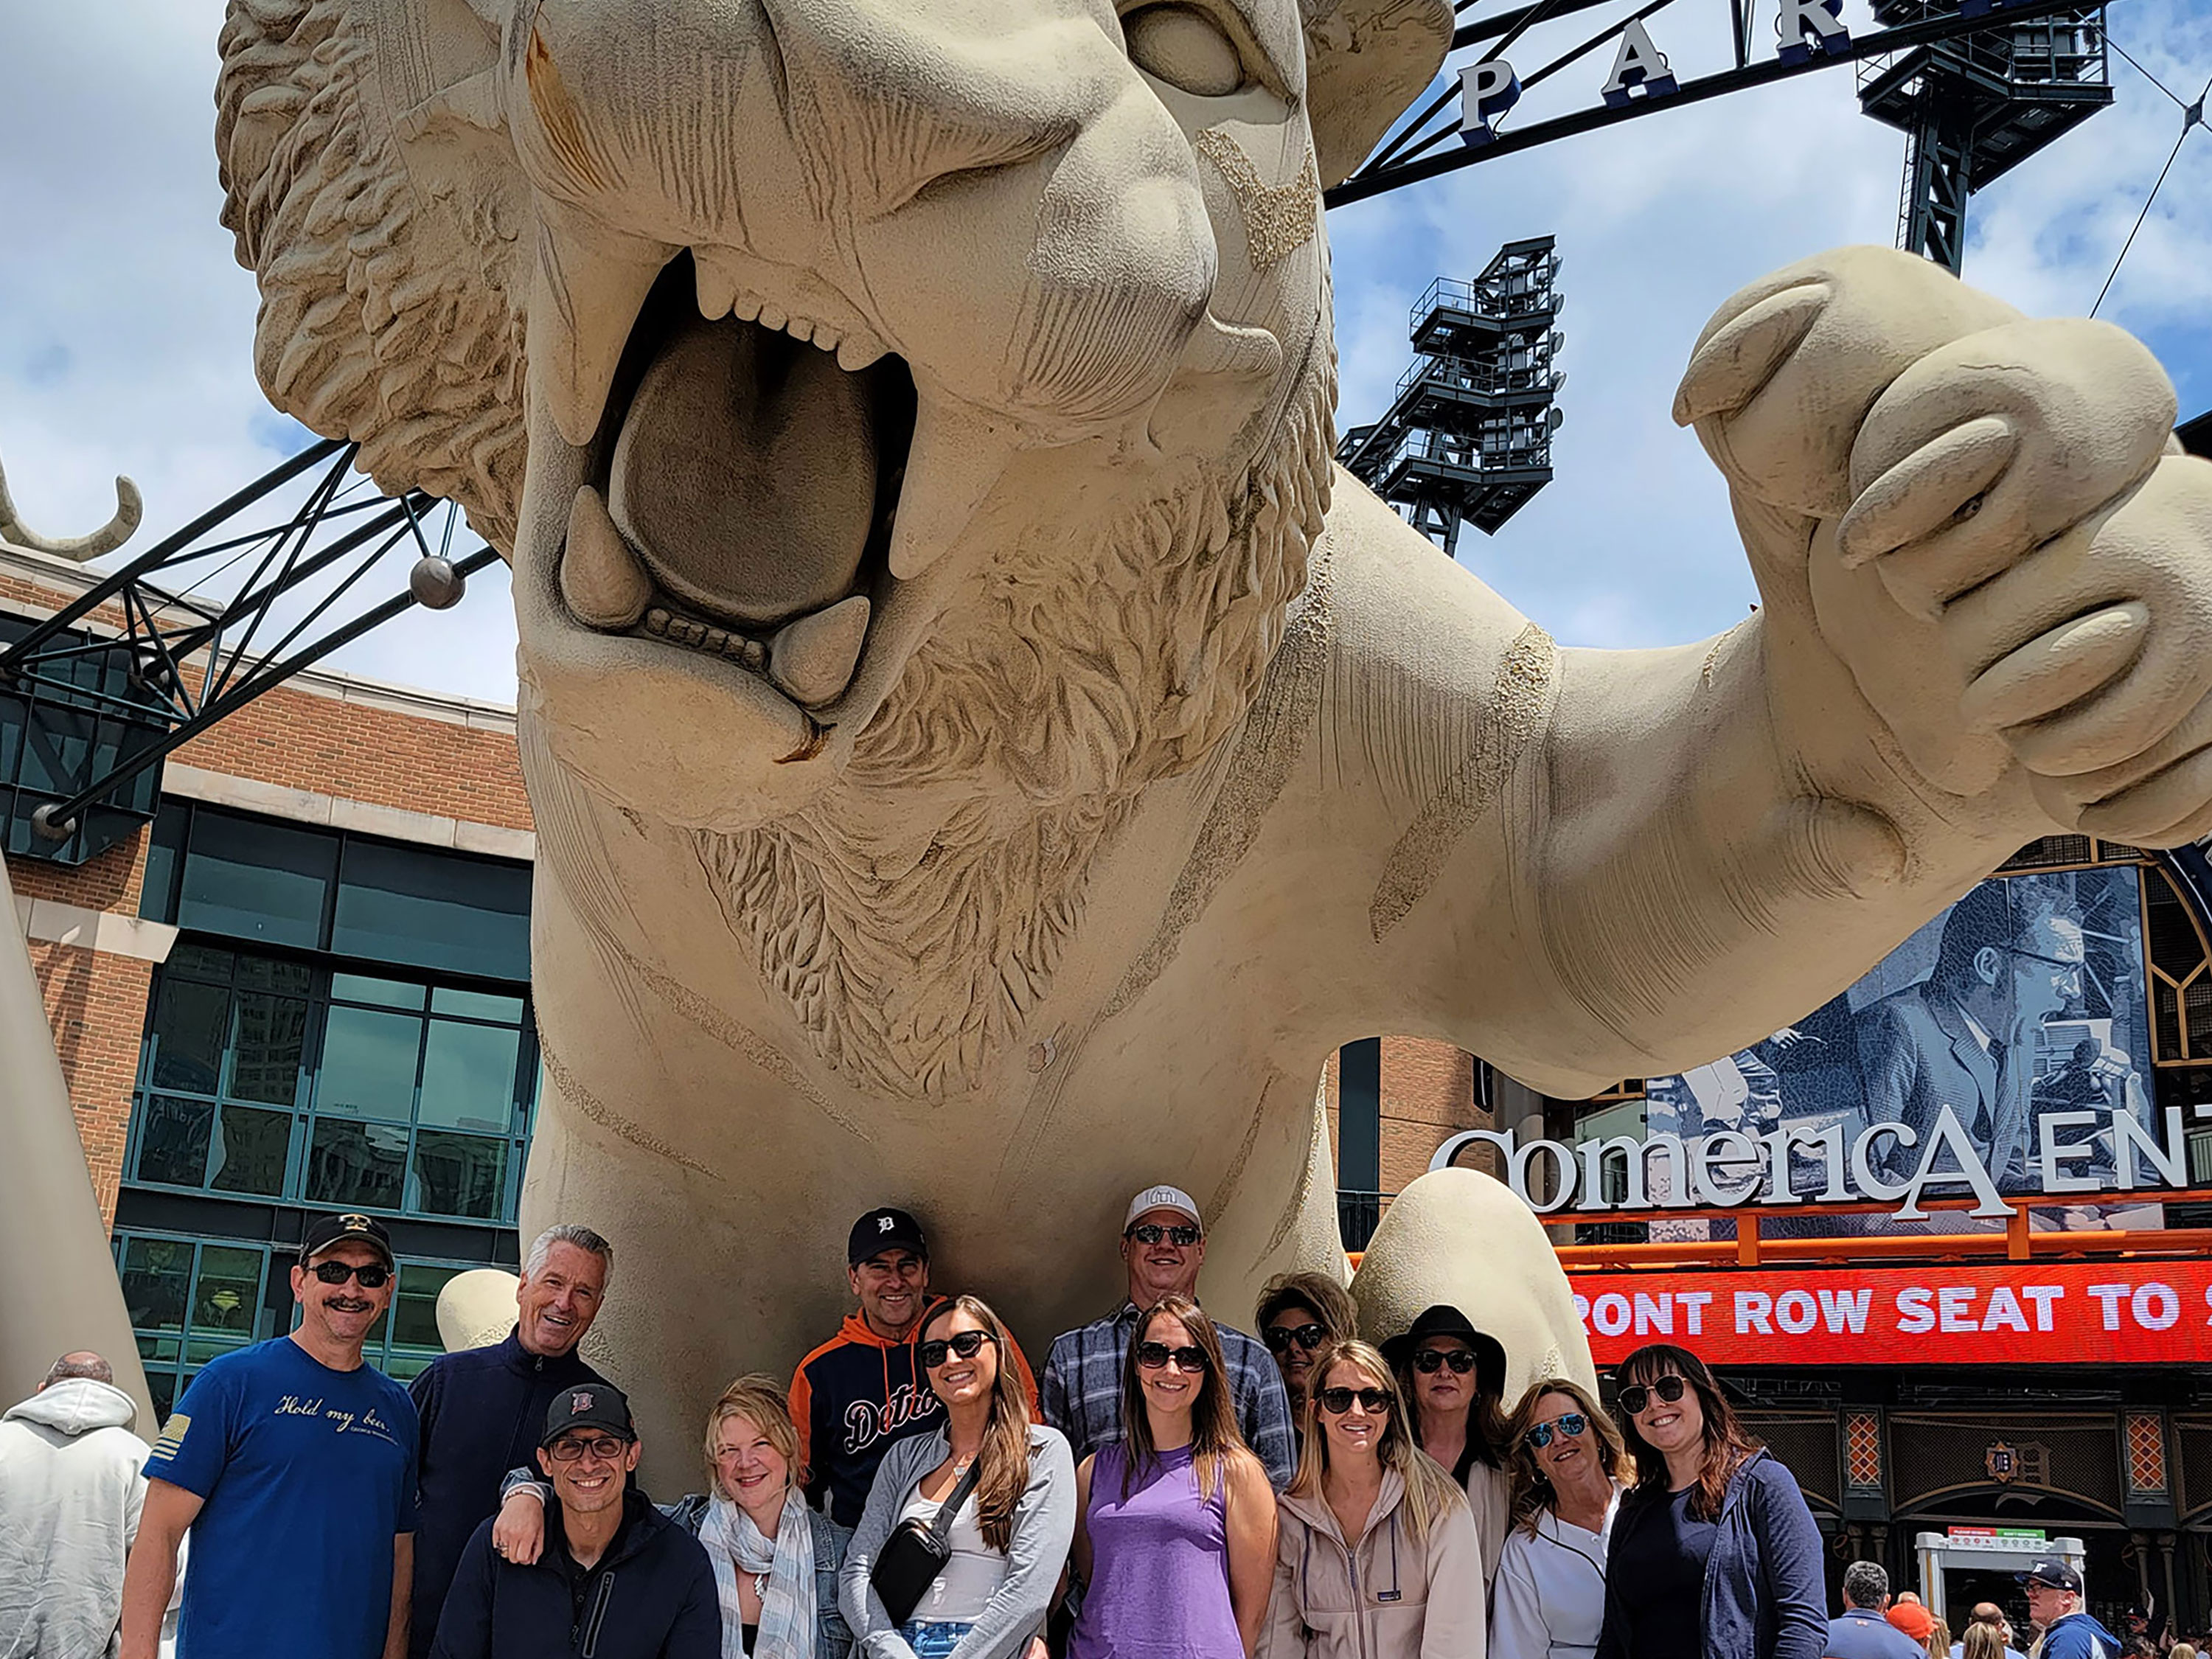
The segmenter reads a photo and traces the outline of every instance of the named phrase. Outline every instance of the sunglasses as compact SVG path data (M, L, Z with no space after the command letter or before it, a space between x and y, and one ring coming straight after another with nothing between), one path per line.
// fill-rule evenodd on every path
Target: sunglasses
M994 1340L988 1332L971 1329L959 1332L947 1338L921 1341L918 1346L919 1358L925 1370L935 1370L945 1364L949 1355L955 1355L963 1359L973 1358L987 1343Z
M333 1287L343 1285L350 1279L356 1279L362 1288L371 1290L383 1287L392 1278L392 1270L380 1264L357 1266L342 1261L331 1261L317 1264L306 1270L321 1283Z
M1524 1437L1531 1446L1539 1450L1547 1448L1553 1443L1555 1425L1559 1433L1569 1438L1579 1438L1588 1428L1588 1419L1581 1413L1568 1413L1553 1420L1540 1422L1532 1426Z
M1389 1396L1385 1390L1375 1388L1352 1389L1338 1387L1322 1389L1317 1396L1322 1408L1332 1415L1343 1415L1349 1412L1355 1401L1370 1415L1380 1415L1388 1409Z
M1302 1349L1310 1353L1317 1350L1328 1338L1325 1328L1318 1322L1309 1322L1295 1327L1271 1325L1264 1328L1262 1334L1267 1346L1272 1353L1280 1354L1286 1352L1293 1342Z
M1462 1347L1449 1350L1425 1349L1416 1353L1413 1360L1413 1370L1424 1375L1433 1375L1447 1364L1455 1374L1463 1376L1474 1371L1477 1358L1472 1350Z
M1157 1224L1142 1224L1131 1228L1125 1233L1125 1237L1148 1246L1157 1245L1164 1241L1178 1248L1196 1247L1202 1237L1201 1229L1195 1225L1182 1224L1165 1226Z
M568 1437L556 1441L547 1449L548 1459L559 1463L569 1463L580 1461L587 1454L601 1461L616 1461L624 1454L629 1443L617 1437L604 1435L588 1440L574 1437Z
M1146 1340L1136 1348L1136 1363L1142 1370L1161 1370L1172 1362L1177 1369L1186 1373L1200 1374L1208 1370L1208 1359L1203 1350L1194 1346L1171 1347L1164 1343Z
M1618 1397L1622 1408L1631 1416L1638 1415L1645 1409L1653 1393L1664 1403L1676 1403L1681 1400L1687 1386L1686 1380L1678 1374L1668 1373L1659 1377L1650 1385L1632 1384L1620 1389Z

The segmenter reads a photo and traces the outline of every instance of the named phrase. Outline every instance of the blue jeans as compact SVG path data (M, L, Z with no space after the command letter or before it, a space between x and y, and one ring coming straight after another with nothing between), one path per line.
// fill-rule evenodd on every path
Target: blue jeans
M917 1659L949 1659L957 1644L973 1629L972 1624L964 1622L910 1621L901 1628L899 1634L914 1651Z

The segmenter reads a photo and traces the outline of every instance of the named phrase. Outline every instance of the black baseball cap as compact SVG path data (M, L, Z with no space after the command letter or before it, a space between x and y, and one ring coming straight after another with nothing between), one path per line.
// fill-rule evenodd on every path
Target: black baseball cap
M929 1250L920 1223L908 1212L894 1207L882 1207L867 1212L854 1223L848 1239L848 1265L856 1266L888 1249L906 1249L927 1261Z
M626 1397L614 1386L601 1382L570 1387L555 1398L548 1412L539 1445L546 1448L566 1433L580 1430L601 1430L633 1443L637 1438Z
M2048 1557L2037 1559L2027 1571L2017 1576L2017 1582L2023 1585L2036 1583L2077 1595L2083 1591L2083 1581L2078 1571L2069 1563L2060 1558Z
M1464 1340L1476 1355L1476 1378L1480 1392L1501 1396L1505 1385L1507 1365L1506 1352L1497 1340L1476 1329L1462 1310L1448 1304L1434 1304L1422 1311L1407 1331L1379 1345L1382 1353L1394 1369L1405 1370L1420 1344L1433 1336L1453 1336Z
M297 1261L304 1267L317 1255L337 1244L349 1241L365 1243L379 1255L386 1267L396 1269L397 1264L386 1227L374 1218L355 1212L320 1217L309 1224L299 1250Z

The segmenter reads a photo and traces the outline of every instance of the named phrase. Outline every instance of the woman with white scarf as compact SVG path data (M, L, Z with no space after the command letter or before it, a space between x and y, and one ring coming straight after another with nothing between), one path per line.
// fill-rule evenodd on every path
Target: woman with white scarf
M721 1611L723 1659L847 1659L854 1641L838 1605L837 1587L848 1533L805 1504L797 1435L781 1386L770 1376L742 1376L726 1389L708 1414L704 1444L710 1491L686 1498L671 1511L672 1518L696 1533L714 1565Z

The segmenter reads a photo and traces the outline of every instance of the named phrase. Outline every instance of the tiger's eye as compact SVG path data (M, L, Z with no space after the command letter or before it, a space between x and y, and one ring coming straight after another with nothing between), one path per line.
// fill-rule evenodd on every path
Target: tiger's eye
M1145 7L1122 20L1129 58L1140 70L1184 91L1202 96L1224 96L1239 90L1246 78L1241 56L1235 44L1212 19L1194 7L1166 3Z

